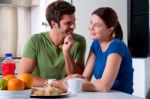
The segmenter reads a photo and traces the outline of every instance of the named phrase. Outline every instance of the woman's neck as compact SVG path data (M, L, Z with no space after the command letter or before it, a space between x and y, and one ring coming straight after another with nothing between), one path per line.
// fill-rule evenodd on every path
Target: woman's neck
M115 38L109 38L111 39L104 40L100 40L99 43L103 52L105 52L108 48L110 44L111 44L114 39Z

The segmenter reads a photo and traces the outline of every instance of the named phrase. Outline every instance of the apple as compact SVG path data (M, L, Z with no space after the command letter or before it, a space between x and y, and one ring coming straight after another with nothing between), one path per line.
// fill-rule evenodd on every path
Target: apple
M5 78L0 78L0 90L5 90L7 87L7 80L3 79Z

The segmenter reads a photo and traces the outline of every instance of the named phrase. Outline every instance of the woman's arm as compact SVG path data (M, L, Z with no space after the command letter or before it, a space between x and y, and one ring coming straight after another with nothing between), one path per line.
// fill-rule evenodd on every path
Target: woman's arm
M111 54L108 56L105 69L101 79L95 80L90 82L88 81L84 81L83 86L83 91L94 91L105 92L110 90L113 85L114 82L117 76L120 66L122 58L121 57L119 54L114 53L112 54Z
M93 66L94 66L95 56L92 52L91 50L90 52L87 60L87 64L86 62L87 66L86 65L85 69L83 73L83 76L79 74L70 74L65 78L60 80L56 80L51 83L51 86L56 87L60 89L65 89L66 91L66 89L63 84L63 81L66 80L73 78L80 78L84 79L84 82L87 81L89 82L92 76Z
M95 60L95 56L93 52L90 50L89 55L87 59L86 65L84 70L83 75L86 79L90 81L92 77L94 64Z

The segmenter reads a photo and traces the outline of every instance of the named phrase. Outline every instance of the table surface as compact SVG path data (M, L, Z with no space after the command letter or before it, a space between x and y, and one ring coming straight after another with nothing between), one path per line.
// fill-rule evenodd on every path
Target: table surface
M145 99L143 98L132 95L121 92L115 91L111 91L109 92L104 93L98 92L82 92L78 94L70 94L67 96L63 97L59 97L47 98L48 99L60 99L58 98L65 99ZM45 99L43 98L29 98L32 99Z

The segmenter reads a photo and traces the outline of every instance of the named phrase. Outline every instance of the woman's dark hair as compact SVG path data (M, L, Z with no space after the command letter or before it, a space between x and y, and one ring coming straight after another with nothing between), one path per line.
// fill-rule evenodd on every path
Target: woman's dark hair
M52 27L51 23L52 19L54 21L60 26L60 20L62 19L63 15L68 14L70 15L74 13L75 11L75 7L69 3L65 1L61 0L57 0L59 1L54 1L53 3L49 4L46 10L46 18L50 26Z
M114 27L114 30L111 35L112 36L114 32L115 34L114 33L115 37L115 38L119 38L121 41L123 37L123 34L121 26L118 20L118 17L116 13L112 8L106 7L101 7L103 8L99 8L95 10L92 14L93 15L94 14L98 16L102 19L103 19L103 20L107 26L108 28L113 27Z

